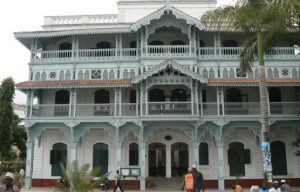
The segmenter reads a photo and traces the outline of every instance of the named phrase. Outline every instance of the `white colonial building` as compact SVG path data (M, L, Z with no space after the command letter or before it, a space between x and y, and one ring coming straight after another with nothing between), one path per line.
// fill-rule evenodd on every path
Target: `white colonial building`
M172 178L181 177L193 163L204 173L206 187L223 189L231 185L238 176L245 186L260 184L262 177L262 156L260 148L260 109L257 61L252 67L252 71L245 74L241 73L239 67L239 56L244 40L244 34L230 31L218 31L201 23L199 19L204 12L216 7L216 0L118 0L118 14L65 16L47 16L41 31L16 32L15 37L31 51L28 81L17 83L17 88L27 94L26 127L28 131L26 177L26 186L51 186L61 173L58 162L64 162L66 157L71 160L78 160L80 164L88 163L93 167L101 166L101 173L110 172L109 179L113 181L116 170L120 169L125 178L125 187L135 187L145 190L145 178L149 176ZM266 73L269 92L269 109L271 129L271 148L274 178L288 178L292 185L300 184L300 158L294 155L292 144L300 130L299 110L300 102L300 62L299 48L292 41L282 41L279 46L272 49L270 57L265 57Z

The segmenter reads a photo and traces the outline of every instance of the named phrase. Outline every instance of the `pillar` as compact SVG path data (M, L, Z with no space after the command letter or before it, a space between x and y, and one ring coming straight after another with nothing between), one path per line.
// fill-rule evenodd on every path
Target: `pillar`
M219 190L223 190L225 189L224 176L224 141L222 139L218 139L220 140L216 141L217 150L218 166L218 188Z
M77 159L77 149L78 143L76 142L71 142L70 147L70 158L71 162L78 160Z
M193 164L198 166L199 164L199 143L195 142L194 141L192 146L193 148Z
M171 169L172 165L171 160L171 147L172 146L168 145L166 147L166 165L165 163L166 167L166 176L167 178L171 178L172 174L171 176Z
M116 161L116 170L120 170L121 166L121 157L122 143L120 142L116 142L116 149L115 154L116 152L116 159L115 157Z
M146 150L146 143L142 142L139 145L139 154L140 162L139 160L140 164L140 191L145 191L146 187L146 183L145 182L146 178L145 173L146 166L145 166Z
M32 179L33 163L33 152L34 142L32 141L27 141L26 145L27 147L26 165L26 169L25 182L25 188L30 188L32 185Z

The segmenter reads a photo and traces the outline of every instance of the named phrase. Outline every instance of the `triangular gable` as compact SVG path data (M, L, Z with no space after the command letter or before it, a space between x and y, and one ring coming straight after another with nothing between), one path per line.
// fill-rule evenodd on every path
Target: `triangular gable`
M208 83L208 79L194 72L188 68L183 66L172 60L167 60L158 65L153 67L147 71L137 76L131 80L131 83L134 84L138 83L147 78L164 70L169 67L174 69L180 72L181 73L201 82L202 83Z
M185 20L187 24L194 25L200 30L203 30L205 27L203 23L202 23L197 19L179 10L172 6L168 5L167 5L163 7L154 12L147 16L139 20L130 26L133 31L136 31L142 27L142 26L149 25L152 20L155 20L160 18L164 15L166 11L168 12L172 12L172 13L177 19L181 19Z

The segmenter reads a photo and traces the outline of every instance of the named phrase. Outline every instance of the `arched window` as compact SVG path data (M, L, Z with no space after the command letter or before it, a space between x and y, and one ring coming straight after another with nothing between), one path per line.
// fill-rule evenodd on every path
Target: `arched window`
M108 79L108 74L107 70L104 70L103 75L103 79Z
M271 158L272 166L273 170L272 171L273 175L287 175L287 169L286 152L286 148L284 143L279 141L276 141L271 143Z
M202 73L203 77L208 78L208 73L207 69L204 69Z
M245 163L244 148L244 144L243 144L239 142L234 142L229 144L228 157L228 161L230 169L230 176L245 176Z
M97 167L101 168L100 169L100 171L97 175L97 176L101 176L106 173L108 172L108 158L109 156L108 145L103 143L98 143L93 146L93 169Z
M78 80L83 80L83 71L81 69L78 73Z
M187 101L187 94L185 90L183 89L175 89L171 91L171 101Z
M223 78L228 78L228 71L226 67L224 70L223 68Z
M114 79L114 70L111 69L109 73L109 79Z
M108 103L109 103L110 94L109 91L102 89L98 90L95 93L95 95L94 100L95 104Z
M231 78L235 78L235 72L233 68L230 68L229 73L229 77Z
M65 75L65 80L70 80L71 79L71 75L70 71L67 71Z
M139 148L138 144L134 143L131 143L129 146L129 165L131 166L138 165L139 163Z
M254 73L254 77L257 78L258 78L259 75L258 68L255 68ZM274 78L275 76L275 70L274 72ZM279 77L279 74L278 75Z
M134 78L135 74L135 73L134 69L131 69L130 72L130 78Z
M274 78L279 78L279 72L277 68L275 68L274 71Z
M267 71L267 74L268 78L273 78L273 72L271 68L270 67Z
M90 79L90 74L88 70L86 70L84 74L84 79L86 80Z
M123 72L123 79L128 79L129 77L128 70L126 68Z
M150 89L149 96L149 101L152 102L160 102L165 101L165 98L164 91L160 89L152 89L151 91Z
M202 165L209 165L209 155L208 144L204 142L201 142L199 146L199 164Z
M294 78L298 77L297 70L294 68L293 67L292 74L293 79Z
M67 150L67 145L63 143L57 143L52 146L52 150L50 152L50 156L51 172L51 176L61 176L62 174L60 163L61 163L65 166L66 166Z
M64 80L64 71L60 71L59 76L59 80Z
M42 74L41 79L42 81L46 81L47 80L47 76L45 71L43 71Z
M215 77L214 72L215 71L211 68L210 67L209 74L209 78L214 78Z
M40 81L41 79L41 77L40 72L36 72L35 77L35 81Z

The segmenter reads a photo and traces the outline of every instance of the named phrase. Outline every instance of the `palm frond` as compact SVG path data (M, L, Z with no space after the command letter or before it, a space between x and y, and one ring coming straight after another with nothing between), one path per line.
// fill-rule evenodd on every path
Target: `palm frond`
M255 35L251 37L247 39L248 40L244 43L243 48L240 55L240 68L243 72L250 71L251 71L251 63L252 63L254 59L257 54L257 39Z

